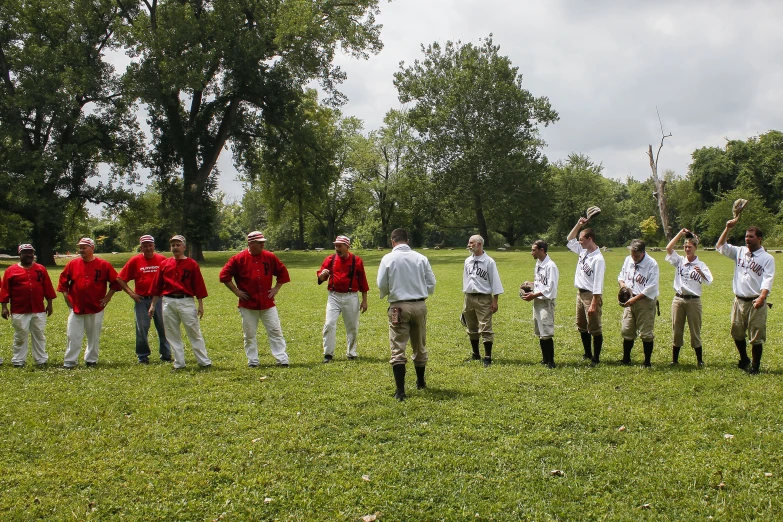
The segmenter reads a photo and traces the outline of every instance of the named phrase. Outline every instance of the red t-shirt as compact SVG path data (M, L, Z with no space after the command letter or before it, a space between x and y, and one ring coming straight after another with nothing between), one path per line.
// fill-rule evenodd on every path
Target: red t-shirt
M345 260L336 254L331 255L326 258L317 272L318 276L324 269L330 269L330 276L328 280L328 289L338 292L367 292L369 288L367 281L362 259L350 252ZM352 280L351 277L351 270L354 265L354 257L355 259L355 266ZM319 279L319 284L323 283ZM330 267L333 261L333 267Z
M174 294L183 294L200 298L206 298L208 294L200 268L196 261L191 258L176 259L172 257L164 259L160 266L152 290L152 295L163 296Z
M18 264L10 266L5 272L0 293L0 302L5 303L11 302L11 314L45 313L44 298L51 299L57 298L49 275L45 267L35 262L30 268L25 268Z
M135 281L135 286L134 290L137 295L145 297L153 295L153 287L160 265L167 259L162 254L154 253L151 259L147 259L143 253L131 257L119 273L118 277L126 282Z
M122 289L116 281L118 274L112 265L106 260L95 257L92 261L86 262L80 258L74 259L67 264L60 276L57 291L66 292L72 304L74 313L79 314L94 314L103 311L100 301L107 293L107 287L111 287L114 291Z
M229 259L221 271L219 276L220 282L224 283L229 281L233 278L237 287L248 294L250 298L246 300L239 300L238 306L249 309L264 310L275 306L274 299L268 297L268 292L272 287L272 280L275 276L278 284L284 284L290 282L290 277L286 267L273 253L263 250L259 255L252 255L248 250L244 250Z

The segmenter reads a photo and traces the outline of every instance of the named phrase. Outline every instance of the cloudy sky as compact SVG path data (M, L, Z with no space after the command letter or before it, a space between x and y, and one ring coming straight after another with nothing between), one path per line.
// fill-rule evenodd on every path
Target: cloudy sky
M350 98L342 113L364 119L366 131L380 127L387 110L401 107L392 81L401 61L411 63L422 56L421 45L450 40L475 43L492 33L494 42L523 75L523 86L536 96L547 96L561 119L543 131L549 161L564 159L571 152L584 153L605 166L605 176L623 179L629 175L642 180L650 175L646 145L659 143L661 134L656 112L658 107L666 134L671 133L661 153L659 170L670 169L681 175L686 175L692 151L703 146L723 146L725 138L744 139L783 126L783 70L780 53L783 48L783 1L661 1L657 2L552 0L396 0L390 4L380 0L383 50L365 61L340 56L337 61L349 76L340 89ZM233 197L241 197L241 187L235 182L229 154L224 154L220 163L223 174L220 187Z

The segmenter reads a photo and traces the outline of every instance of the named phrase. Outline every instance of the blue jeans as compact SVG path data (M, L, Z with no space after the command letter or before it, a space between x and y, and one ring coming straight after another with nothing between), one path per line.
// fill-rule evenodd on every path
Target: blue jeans
M151 324L151 320L148 314L148 311L152 301L152 297L142 297L139 303L135 303L134 307L136 323L136 354L139 360L148 359L151 354L151 350L148 340L148 335ZM157 331L159 340L159 350L161 360L171 360L171 350L168 342L166 339L162 311L162 300L159 299L156 305L153 316L155 327Z

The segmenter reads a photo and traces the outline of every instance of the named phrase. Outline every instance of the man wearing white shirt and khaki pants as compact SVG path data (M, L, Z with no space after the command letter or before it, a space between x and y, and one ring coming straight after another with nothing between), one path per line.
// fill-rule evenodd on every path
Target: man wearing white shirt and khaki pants
M752 226L747 229L745 235L746 247L736 247L726 243L729 231L737 225L737 218L728 221L716 245L717 250L735 262L733 282L733 291L735 295L731 316L731 333L740 356L739 368L749 370L749 374L758 374L766 333L767 305L766 300L773 285L775 270L775 260L762 246L763 233L758 227ZM752 361L748 358L747 349L746 334L750 341L752 353Z
M673 337L672 350L672 364L677 365L680 351L684 343L684 328L686 320L689 326L691 344L697 358L697 366L704 366L701 340L700 335L702 320L702 308L701 297L703 285L710 285L714 280L709 267L696 256L696 252L698 240L688 229L682 229L669 243L666 248L667 254L665 260L675 268L674 286L675 294L671 309ZM682 257L673 250L682 236L686 236L683 245L686 256Z
M504 292L495 261L483 250L484 239L479 235L474 235L469 238L468 247L472 254L464 261L463 280L464 304L462 313L465 320L472 348L472 360L480 360L479 341L483 342L485 354L484 367L491 366L494 336L492 325L492 316L498 309L498 296Z
M559 275L559 271L556 265L548 255L548 244L542 240L537 240L532 244L531 255L536 259L535 270L535 279L532 283L533 290L520 295L526 301L533 301L534 333L538 337L542 355L542 363L551 368L555 368L554 357L554 324L555 308ZM532 282L525 282L522 288L530 286Z
M406 397L404 385L407 359L404 351L410 338L413 355L413 361L417 376L417 388L422 389L426 387L424 376L428 356L426 348L426 321L427 309L425 299L433 294L436 282L434 274L427 258L408 247L408 233L403 229L396 229L391 233L392 251L382 258L377 276L377 284L382 299L388 295L389 336L391 351L391 362L396 386L395 398L402 402Z
M643 241L636 239L629 244L630 254L625 260L618 281L619 285L629 289L632 295L630 299L620 305L625 307L622 318L621 327L621 334L623 338L623 358L620 363L627 365L631 365L631 354L636 337L642 338L644 357L644 367L650 367L652 354L654 346L654 326L656 311L656 304L659 293L659 268L656 261L646 254L646 246Z
M592 228L587 228L580 230L587 222L587 218L581 217L567 237L567 248L579 256L574 279L574 285L578 290L576 302L576 325L580 335L584 350L584 358L592 361L591 365L597 365L600 361L600 355L603 343L602 326L602 296L606 264L602 254L595 241L596 237Z

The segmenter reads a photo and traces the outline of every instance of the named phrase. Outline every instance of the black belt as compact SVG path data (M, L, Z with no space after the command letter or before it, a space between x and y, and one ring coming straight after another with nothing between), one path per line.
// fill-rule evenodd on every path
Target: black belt
M757 299L758 299L759 296L751 297L749 297L735 296L739 299L746 302L751 302Z
M698 299L701 297L697 295L692 295L676 293L676 297L684 299Z
M151 299L154 297L152 296L147 296L139 295L140 299L145 299L143 300Z
M418 298L420 299L402 300L396 302L421 302L426 300L426 298Z
M581 293L589 292L592 293L592 291L590 290L579 288L578 287L578 291Z
M185 294L164 294L163 297L165 297L177 299L181 299L191 297L193 297Z
M470 292L472 293L468 293L468 295L482 296L486 296L491 295L493 294L480 293L476 292Z

